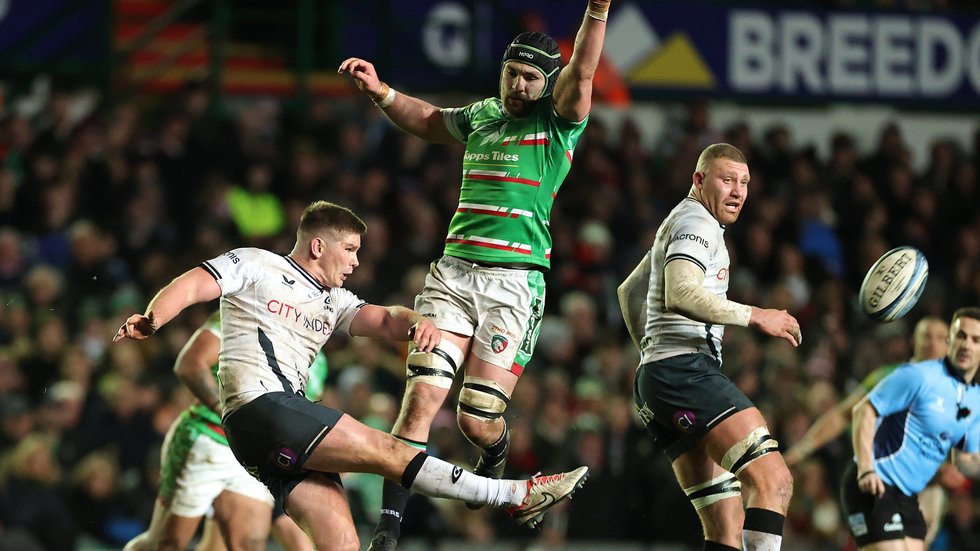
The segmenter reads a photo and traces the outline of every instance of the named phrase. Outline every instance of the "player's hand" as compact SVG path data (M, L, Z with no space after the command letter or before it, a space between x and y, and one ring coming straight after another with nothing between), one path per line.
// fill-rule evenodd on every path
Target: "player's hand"
M878 474L874 471L867 471L869 472L859 474L858 485L861 492L879 497L883 496L885 492L885 486Z
M428 352L435 348L441 341L442 333L436 326L433 321L427 318L424 318L410 328L409 335L420 351Z
M129 317L121 326L113 338L114 343L124 338L128 338L136 340L143 340L154 334L157 330L157 326L151 311L147 317L141 314L135 314Z
M340 66L338 70L339 74L349 73L353 78L358 88L363 91L373 96L378 94L380 90L380 80L373 64L365 60L356 57L352 57L345 60Z
M781 338L786 340L791 343L794 347L798 347L802 342L802 336L799 322L791 315L784 310L764 309L753 307L749 325L770 336Z

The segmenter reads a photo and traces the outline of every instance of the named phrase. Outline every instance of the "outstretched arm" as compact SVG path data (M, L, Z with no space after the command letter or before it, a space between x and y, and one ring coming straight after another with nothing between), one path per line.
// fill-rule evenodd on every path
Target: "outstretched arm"
M351 322L350 329L351 335L384 338L400 341L413 340L420 350L427 352L436 347L441 340L441 332L431 320L412 310L401 306L393 306L385 307L367 304L358 311Z
M852 418L852 410L856 404L862 400L867 393L863 387L858 387L849 394L842 402L819 417L801 439L793 446L787 452L784 456L786 463L791 466L801 463L815 451L820 449L829 442L840 436Z
M427 141L439 143L458 143L446 127L440 108L422 100L396 91L387 84L380 80L372 63L356 57L352 57L345 60L338 69L338 73L348 73L353 77L358 88L372 99L392 122L404 131Z
M114 337L113 342L126 338L141 340L150 336L190 305L215 299L221 295L221 291L215 279L202 268L195 267L176 278L156 294L147 307L144 314L135 314L129 317L119 329Z
M211 370L211 366L217 363L220 350L220 338L206 328L200 327L192 336L184 346L179 353L174 366L174 372L180 380L202 404L219 414L221 413L219 395L216 381Z
M568 66L562 69L558 77L553 94L553 99L556 112L565 119L577 122L583 120L591 110L592 83L600 59L606 28L606 20L611 0L590 0L586 14L576 36L575 42Z

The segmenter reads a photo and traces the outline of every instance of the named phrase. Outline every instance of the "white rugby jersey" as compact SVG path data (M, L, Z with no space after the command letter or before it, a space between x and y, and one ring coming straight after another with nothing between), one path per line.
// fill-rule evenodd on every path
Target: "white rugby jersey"
M351 321L365 302L346 289L324 287L292 258L256 248L239 248L202 263L201 267L214 277L221 289L221 345L218 374L220 395L225 415L266 392L283 391L304 395L309 369L317 353L335 331L341 330L348 333Z
M725 326L696 321L668 310L665 305L665 289L664 266L673 260L682 259L692 262L706 272L702 287L712 294L727 298L730 259L724 239L724 228L698 200L687 197L676 206L658 229L653 247L644 258L644 262L651 262L650 277L647 297L645 334L640 344L642 362L646 363L678 355L698 352L709 355L721 362L721 342Z

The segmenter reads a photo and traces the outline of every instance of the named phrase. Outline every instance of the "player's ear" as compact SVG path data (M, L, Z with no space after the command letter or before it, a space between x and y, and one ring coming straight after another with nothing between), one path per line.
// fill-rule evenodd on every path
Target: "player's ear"
M703 187L705 176L704 172L697 171L692 175L693 183L699 190Z
M320 258L323 254L324 249L325 245L323 241L320 237L314 237L310 242L310 253L313 258L316 259Z

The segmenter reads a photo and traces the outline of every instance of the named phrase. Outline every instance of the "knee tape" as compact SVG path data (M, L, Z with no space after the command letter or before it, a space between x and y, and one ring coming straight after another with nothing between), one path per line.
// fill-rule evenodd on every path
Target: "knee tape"
M733 497L739 497L741 484L731 473L724 473L721 475L708 481L689 488L684 488L684 491L697 511L719 501Z
M736 476L751 463L766 454L778 451L778 443L770 434L766 427L759 427L731 447L725 454L720 465Z
M462 414L467 415L488 423L492 422L500 418L508 406L510 398L499 384L489 379L468 376L464 378L463 386L460 392L457 411Z
M406 382L407 391L411 390L414 385L419 382L446 389L451 387L457 370L463 359L463 354L460 348L453 343L443 339L438 346L429 352L420 352L414 344L410 348L407 359Z

